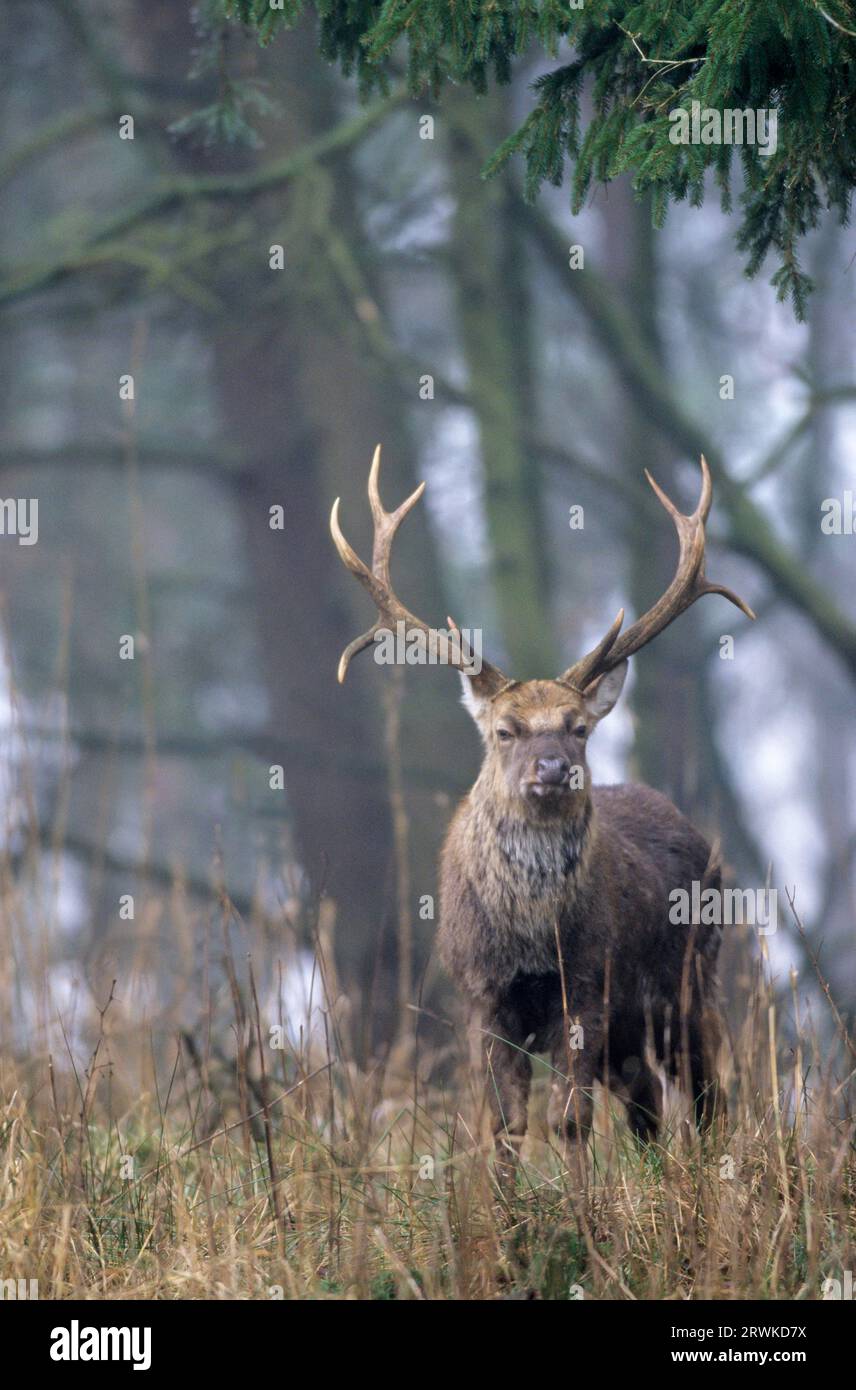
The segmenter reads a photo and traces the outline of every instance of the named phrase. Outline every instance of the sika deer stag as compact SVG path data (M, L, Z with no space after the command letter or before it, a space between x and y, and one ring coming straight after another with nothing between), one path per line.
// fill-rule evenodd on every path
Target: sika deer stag
M584 1140L591 1123L593 1081L600 1080L624 1099L631 1129L641 1140L656 1137L661 1114L661 1085L649 1059L654 1055L677 1080L691 1087L698 1127L708 1126L718 1105L715 993L720 929L707 925L675 926L668 921L671 890L720 886L720 866L708 843L663 795L642 785L591 787L585 745L594 728L613 708L624 684L628 660L704 594L721 594L750 618L755 615L735 593L704 578L704 525L713 498L709 470L702 457L702 491L694 513L682 515L647 473L648 481L676 527L680 548L676 576L655 605L622 634L623 610L595 648L554 679L516 682L485 661L479 668L450 619L448 632L430 628L400 604L389 579L390 549L399 525L422 494L424 483L393 513L385 512L378 493L379 448L371 466L368 489L375 531L372 569L361 561L340 531L337 500L331 516L331 532L343 563L368 591L379 609L376 624L345 648L337 674L343 681L351 658L388 629L422 632L461 673L464 703L478 726L485 748L481 772L453 817L441 854L440 955L469 1003L474 1035L479 1038L498 1147L512 1165L526 1131L532 1053L548 1052L557 1076L550 1105L550 1121L564 1138Z

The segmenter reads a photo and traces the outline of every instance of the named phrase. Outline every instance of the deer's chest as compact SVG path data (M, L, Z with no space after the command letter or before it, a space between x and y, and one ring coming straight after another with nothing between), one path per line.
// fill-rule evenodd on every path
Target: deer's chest
M551 972L557 968L557 933L576 895L583 848L583 838L572 828L561 834L550 834L525 826L500 826L475 882L490 924L491 946L495 955L501 957L507 972Z

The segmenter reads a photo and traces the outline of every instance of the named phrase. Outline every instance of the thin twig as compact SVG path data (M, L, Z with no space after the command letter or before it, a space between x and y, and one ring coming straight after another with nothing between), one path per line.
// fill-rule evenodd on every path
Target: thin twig
M177 1155L177 1159L183 1159L200 1147L264 1114L264 1106L258 1110L227 1125L182 1151ZM314 1070L296 1083L269 1104L268 1110L279 1104L318 1075L330 1069L338 1059L334 1058Z

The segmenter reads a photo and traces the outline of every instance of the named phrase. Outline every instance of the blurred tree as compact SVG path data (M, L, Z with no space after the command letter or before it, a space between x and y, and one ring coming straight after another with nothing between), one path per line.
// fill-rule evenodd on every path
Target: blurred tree
M812 0L680 0L664 8L657 0L604 5L544 3L540 6L508 0L451 7L442 0L355 7L346 0L329 0L320 8L320 52L357 72L363 93L383 86L398 40L407 41L410 91L439 90L447 81L464 82L481 94L490 80L510 82L513 60L536 43L552 58L564 42L573 45L573 60L538 78L536 105L517 132L508 138L489 166L494 170L518 149L525 153L530 195L545 181L561 183L566 157L575 163L573 206L579 212L591 185L630 170L637 192L650 192L655 218L661 224L671 201L703 202L706 172L712 169L726 209L732 208L729 178L735 145L739 145L744 184L738 246L748 253L748 272L754 275L771 248L781 260L773 278L780 298L789 295L800 318L811 283L799 267L797 244L807 229L816 226L822 206L835 207L845 219L856 176L856 105L854 101L853 12L846 0L830 0L826 10ZM272 7L264 0L220 0L224 13L256 28L265 44L304 10L303 0L287 0ZM722 117L728 111L783 114L782 139L722 137ZM595 103L584 130L580 120L580 93L588 78L595 83ZM686 114L684 139L673 115L678 107Z
M670 629L660 637L655 661L640 660L635 666L633 774L637 779L662 788L687 814L701 821L709 810L709 783L700 776L701 749L709 733L700 720L697 694L707 654L702 623L687 623ZM642 489L646 469L683 510L687 509L676 455L639 401L624 395L611 423L612 445L630 487L637 490L640 505L631 509L625 533L628 556L629 599L634 612L643 613L665 592L674 574L675 548L670 521L657 503L653 509ZM662 375L669 371L661 335L662 281L658 247L647 205L636 202L625 179L613 186L605 229L605 272L627 308L639 338Z
M284 766L287 802L302 867L315 891L330 895L340 908L337 952L344 979L361 985L368 998L363 1017L369 1041L391 1036L395 1005L411 999L416 971L423 970L429 941L417 933L414 891L404 903L394 886L401 875L421 893L432 891L439 832L429 782L411 787L412 835L393 852L389 761L398 754L385 745L385 670L372 675L368 658L357 664L344 692L334 682L338 652L371 621L370 604L336 564L327 522L333 497L341 495L348 534L369 555L366 479L374 443L384 441L383 494L391 504L413 489L416 462L396 394L388 391L383 371L363 349L363 333L383 317L382 290L368 264L354 175L346 155L327 165L309 164L298 186L285 199L277 190L255 200L249 244L238 259L223 259L214 286L221 313L204 331L212 346L215 390L226 436L242 461L242 482L237 499L256 596L255 604L269 701L271 757ZM277 159L300 154L342 117L338 85L309 63L313 37L305 23L297 30L278 79L288 90L287 112L264 127L266 148L275 143ZM436 684L421 698L418 718L407 714L400 734L408 767L432 772L435 787L457 784L460 761L442 734L444 717L434 709ZM424 516L417 512L398 563L409 602L444 615L446 604ZM145 37L145 69L164 71L162 53L170 53L175 79L180 79L190 46L180 10L153 24L140 7L137 34ZM197 174L221 149L182 140L175 158ZM240 146L227 160L243 174L259 169L260 154ZM285 272L270 268L277 245L284 247ZM271 507L282 506L282 529L271 525Z
M517 678L527 679L560 669L550 625L551 601L545 542L546 521L539 461L528 456L527 438L536 414L536 396L532 379L534 347L526 250L521 231L508 207L513 194L505 179L486 185L477 177L487 155L508 125L507 102L495 95L475 103L466 92L455 93L443 112L455 209L449 252L459 328L469 381L469 400L477 421L485 479L485 510L489 533L492 578L509 666Z
M249 913L259 878L276 921L289 876L310 903L323 890L337 898L339 963L375 1038L390 1034L420 992L434 927L415 908L433 890L435 853L453 796L467 785L478 749L447 672L406 672L407 690L364 657L339 691L334 676L339 649L372 620L368 600L339 568L326 529L331 500L340 493L345 530L363 556L371 549L365 481L373 444L384 441L383 498L394 505L454 442L427 502L409 521L393 563L401 596L425 618L477 620L492 609L514 674L551 673L621 600L640 611L672 576L675 544L668 520L644 489L644 465L683 504L702 448L714 465L716 539L751 567L762 602L748 687L772 707L776 644L765 630L772 609L792 642L816 642L826 679L803 682L817 738L817 792L792 791L799 813L824 830L828 916L849 925L846 873L852 858L852 772L841 755L856 668L856 624L848 610L850 553L817 545L817 507L848 441L831 416L848 398L852 338L836 290L821 285L809 348L762 285L733 284L721 238L708 265L716 212L699 214L702 242L670 261L626 175L568 231L550 193L527 206L510 165L487 183L477 176L526 99L521 70L513 87L475 99L469 86L448 87L437 125L444 138L416 145L417 112L397 90L357 113L336 73L318 67L308 16L282 46L262 53L209 1L202 35L192 33L182 5L91 0L38 10L13 0L2 23L20 44L15 87L2 98L8 147L0 175L16 182L2 244L4 495L41 496L44 547L0 553L12 621L11 662L25 689L24 724L49 750L25 798L38 822L33 837L95 867L79 894L81 920L118 941L116 894L137 873L163 889L181 871L204 900L212 847L220 847L238 908ZM633 769L722 833L742 872L764 876L767 822L735 775L731 736L738 692L724 702L705 636L711 622L686 618L641 659L635 672ZM727 420L708 406L713 360L704 315L716 318L759 413L777 422L801 389L791 363L818 388L784 436ZM115 400L114 377L141 342L142 385L132 439ZM606 78L626 56L638 90L651 75L630 38L603 30ZM149 677L116 661L114 634L134 630L151 640ZM567 548L567 497L586 492L588 547ZM152 926L153 967L165 970L173 931ZM137 141L119 144L116 114L136 113ZM484 510L486 562L461 540L477 530ZM585 270L569 272L569 240L586 242ZM269 764L284 764L286 795L268 791ZM433 373L437 400L418 400L421 372ZM681 279L695 282L698 304L678 302ZM71 737L64 743L61 695L68 689ZM284 246L285 271L270 268L271 245ZM283 531L270 528L270 507L283 505ZM462 456L476 438L482 473ZM8 841L21 863L19 823ZM792 468L800 439L811 451ZM834 63L850 50L835 37Z

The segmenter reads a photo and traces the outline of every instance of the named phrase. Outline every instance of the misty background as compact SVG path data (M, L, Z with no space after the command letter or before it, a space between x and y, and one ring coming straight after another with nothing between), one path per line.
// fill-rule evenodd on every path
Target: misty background
M478 740L447 669L391 671L361 656L341 688L334 677L341 648L374 619L369 600L337 560L327 522L337 495L345 534L365 558L372 548L365 485L374 445L383 442L382 497L391 509L425 477L427 494L396 540L392 572L402 601L427 621L483 628L486 656L518 678L556 674L595 642L623 604L630 620L660 596L675 569L675 532L644 481L646 467L685 512L695 506L702 450L715 480L706 569L756 609L754 626L720 599L707 597L632 662L629 688L589 750L595 780L641 779L660 789L722 846L733 885L780 890L778 930L765 944L784 989L793 964L811 1003L819 969L844 1017L856 1009L856 753L852 736L856 668L856 536L822 531L826 498L852 513L856 484L855 233L830 218L803 246L816 289L802 326L761 276L749 282L718 203L672 211L662 233L623 181L598 190L575 219L561 189L524 204L518 167L484 182L482 165L526 111L541 58L519 65L512 86L483 98L449 88L440 104L392 96L368 106L318 55L311 21L264 51L251 38L206 27L204 9L164 0L69 0L37 6L9 0L0 14L4 52L0 313L0 497L38 499L38 543L1 535L0 1046L35 1056L83 1051L112 990L118 1024L145 1025L156 1043L218 1027L216 1001L230 986L225 953L254 958L266 1012L315 1028L320 953L366 1051L390 1040L416 1005L429 1025L455 1008L432 953L436 854L453 806L479 767ZM758 943L739 929L726 974L736 981ZM804 937L786 904L794 893Z

